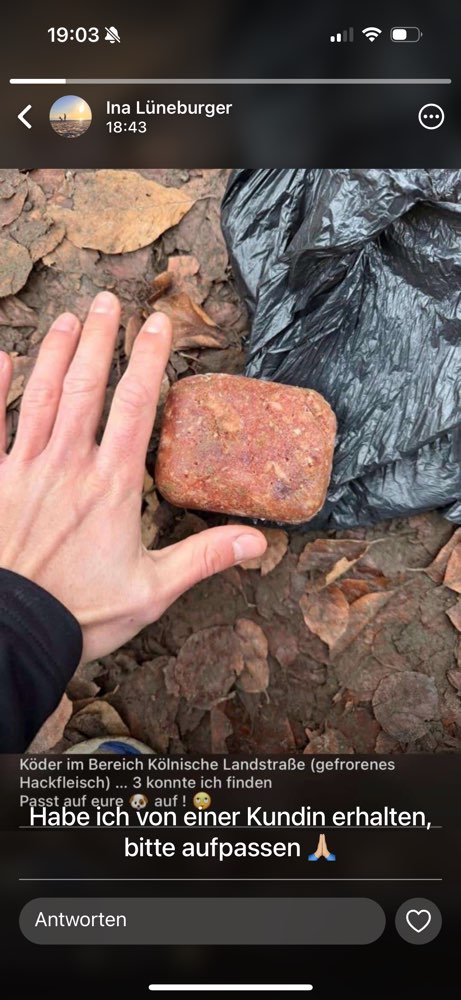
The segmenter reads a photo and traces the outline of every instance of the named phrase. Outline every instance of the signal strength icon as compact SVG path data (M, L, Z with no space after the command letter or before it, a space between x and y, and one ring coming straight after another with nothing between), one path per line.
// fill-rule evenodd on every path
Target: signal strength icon
M382 32L381 29L374 27L369 27L362 30L362 34L371 42L374 42L379 36Z
M345 29L330 36L330 43L353 42L354 40L354 28L350 27L349 29Z

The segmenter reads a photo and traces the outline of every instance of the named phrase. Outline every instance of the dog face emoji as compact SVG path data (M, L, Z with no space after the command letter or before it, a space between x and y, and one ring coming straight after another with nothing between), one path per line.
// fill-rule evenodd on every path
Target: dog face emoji
M147 796L141 793L135 793L129 798L129 803L133 809L139 810L144 808L147 806L148 802Z
M193 800L193 804L196 808L200 810L204 810L210 807L211 803L211 797L207 792L203 791L199 791L194 795Z

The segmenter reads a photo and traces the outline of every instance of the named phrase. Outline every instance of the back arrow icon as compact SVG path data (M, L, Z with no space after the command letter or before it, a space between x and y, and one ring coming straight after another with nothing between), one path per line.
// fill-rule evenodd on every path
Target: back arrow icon
M25 116L31 109L33 105L29 104L19 113L17 117L21 122L24 125L29 129L33 128L29 121L26 120Z

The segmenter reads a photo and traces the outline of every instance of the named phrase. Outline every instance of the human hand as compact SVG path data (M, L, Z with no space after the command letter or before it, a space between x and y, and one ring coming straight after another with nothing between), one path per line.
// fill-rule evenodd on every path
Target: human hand
M42 342L38 359L23 396L16 439L10 454L6 454L5 409L13 367L7 354L0 352L0 565L34 581L61 601L79 621L83 634L83 662L95 659L117 648L160 615L180 594L205 577L262 553L267 545L261 532L241 524L212 528L159 551L147 551L142 544L140 516L146 453L153 426L160 385L171 347L171 321L159 312L150 316L136 339L127 369L116 389L101 444L97 446L95 437L102 413L105 391L119 326L120 307L116 296L104 291L95 298L83 329L75 316L67 312L57 319Z

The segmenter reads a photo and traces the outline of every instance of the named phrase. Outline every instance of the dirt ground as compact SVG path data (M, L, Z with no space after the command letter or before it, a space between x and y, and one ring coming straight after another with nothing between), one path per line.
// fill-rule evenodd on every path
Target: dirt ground
M268 529L269 552L258 567L232 569L197 586L124 648L78 671L67 692L71 702L49 732L46 744L60 750L91 736L131 734L161 752L391 752L461 750L461 668L458 631L461 627L461 533L436 512L319 538L312 532ZM228 176L225 170L112 171L0 170L0 343L15 359L15 376L9 400L9 434L13 439L21 396L42 338L53 316L70 309L83 319L95 293L108 287L122 298L122 326L107 393L107 410L144 314L154 307L171 313L176 341L162 389L162 401L174 380L207 371L242 372L248 317L237 292L219 224L220 204ZM152 476L162 405L148 455L142 517L144 544L160 548L226 518L174 508L157 495ZM108 210L109 225L101 226L100 205Z

